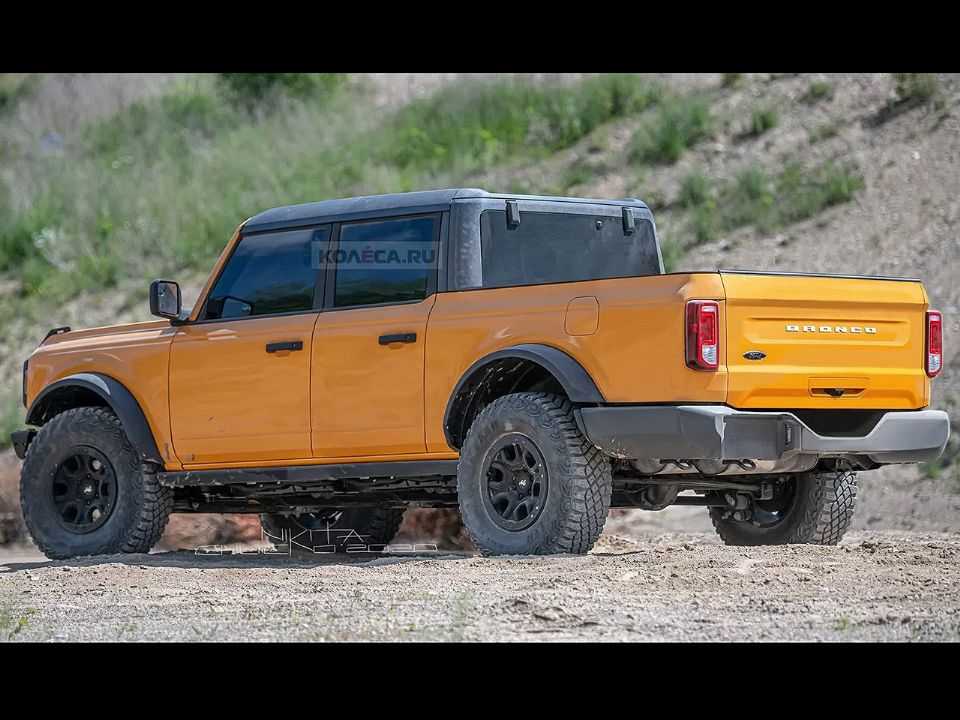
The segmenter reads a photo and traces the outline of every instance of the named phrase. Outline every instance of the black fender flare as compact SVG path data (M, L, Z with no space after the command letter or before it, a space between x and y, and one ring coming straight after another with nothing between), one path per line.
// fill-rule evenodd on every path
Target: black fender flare
M601 392L586 369L574 358L560 349L542 344L526 343L502 349L489 354L472 364L463 374L449 397L443 419L443 426L445 437L451 448L456 448L457 444L451 434L450 421L464 387L486 366L503 359L520 359L529 361L541 366L559 382L571 402L581 404L603 404L605 400Z
M57 395L76 388L95 393L117 416L128 439L141 456L141 461L153 463L163 466L163 462L147 419L139 403L128 389L121 383L112 377L98 373L78 373L63 378L45 387L32 402L26 417L26 423L30 425L42 425L46 420L46 412L51 402Z

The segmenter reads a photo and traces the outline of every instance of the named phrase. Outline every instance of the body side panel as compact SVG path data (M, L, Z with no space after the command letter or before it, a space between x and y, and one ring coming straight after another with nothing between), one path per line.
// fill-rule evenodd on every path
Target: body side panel
M375 307L362 307L325 311L318 317L312 346L313 364L311 379L312 453L315 458L341 458L376 454L389 456L424 452L423 408L424 354L427 320L438 295L434 294L419 302ZM379 337L415 334L412 342L380 343Z
M170 370L170 397L171 431L177 454L184 463L205 463L286 460L300 461L310 456L310 373L312 336L318 312L246 318L184 325L179 327L171 349ZM269 344L301 342L300 350L266 351Z
M451 394L469 367L488 354L524 343L541 344L561 350L580 362L608 403L637 402L724 402L726 391L725 359L721 351L721 372L701 373L686 368L684 356L684 304L690 298L723 300L723 289L717 274L665 275L508 288L463 291L440 294L429 321L426 357L426 434L428 452L450 451L443 429L444 414ZM574 298L593 296L599 305L597 328L593 334L580 336L566 334L565 309Z

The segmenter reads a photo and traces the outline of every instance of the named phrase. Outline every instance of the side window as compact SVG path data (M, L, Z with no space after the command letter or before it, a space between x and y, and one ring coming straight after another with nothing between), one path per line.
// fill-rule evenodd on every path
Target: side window
M334 286L334 307L346 307L415 301L425 298L431 290L436 273L438 254L439 215L347 223L341 226L339 243L335 254L337 263Z
M480 220L483 287L503 287L655 275L660 274L660 262L653 225L648 219L636 218L636 230L629 235L624 232L621 217L557 212L521 212L519 226L508 225L505 211L484 210Z
M324 244L328 241L330 229L326 227L268 233L242 237L211 292L207 304L204 319L227 319L311 310L314 306L314 295L318 270L314 250L314 243Z

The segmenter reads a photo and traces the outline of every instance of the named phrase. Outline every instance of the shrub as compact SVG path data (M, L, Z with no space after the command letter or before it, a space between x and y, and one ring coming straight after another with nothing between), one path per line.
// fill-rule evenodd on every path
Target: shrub
M42 231L57 228L63 219L62 208L49 196L43 196L24 212L18 213L8 207L0 200L0 271L9 271L17 268L29 259L43 259L35 240Z
M219 73L218 78L219 84L227 97L238 104L251 106L276 94L283 94L303 98L318 92L329 92L339 86L346 78L345 74L331 73Z
M904 103L925 103L939 94L939 82L936 75L928 73L894 73L895 91L899 102Z
M375 158L402 168L435 169L444 166L463 170L487 167L507 157L510 153L541 154L570 146L600 125L613 119L641 111L660 100L660 87L634 75L600 75L573 85L544 85L507 81L453 85L428 98L414 102L399 111L387 124L374 149Z
M812 103L827 99L832 99L834 90L833 85L825 81L812 81L807 90L801 98L801 102Z
M679 195L679 201L682 206L689 209L704 204L708 199L710 195L710 181L706 176L699 172L693 172L686 176L682 182Z
M810 131L809 138L810 144L814 144L823 140L831 138L837 135L839 131L836 123L827 122Z
M666 273L675 272L683 255L683 250L678 243L661 237L661 255Z
M560 185L563 192L567 192L572 188L586 183L595 175L603 172L604 168L589 163L582 160L578 160L572 164L564 171Z
M779 119L777 112L773 108L755 109L751 116L750 126L747 134L753 136L759 136L772 129L778 125Z
M723 73L722 80L722 87L727 88L732 88L736 87L742 83L743 77L742 73Z
M636 161L648 163L673 164L679 159L685 150L710 135L712 127L712 118L707 100L697 97L684 97L663 104L652 124L640 128L634 136L632 143L631 156Z
M790 163L775 177L758 167L750 167L741 171L733 181L720 186L714 199L713 192L703 192L703 180L691 176L687 178L681 191L682 204L691 211L688 227L691 234L690 245L713 240L719 233L731 231L744 226L753 226L765 232L809 218L834 205L849 201L864 185L862 177L852 169L828 164L809 170L796 163Z
M25 97L33 90L35 83L34 77L30 75L6 74L0 74L0 116L6 112L14 109L21 99Z
M708 205L694 208L694 210L691 221L691 226L694 238L696 244L700 244L710 242L717 238L718 224L715 209Z

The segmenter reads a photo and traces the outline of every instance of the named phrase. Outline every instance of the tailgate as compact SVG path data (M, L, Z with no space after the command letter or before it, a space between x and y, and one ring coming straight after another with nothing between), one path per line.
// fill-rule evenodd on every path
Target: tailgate
M726 330L728 382L727 404L737 408L918 409L928 404L928 379L923 369L926 295L919 281L819 276L721 273L726 296Z

